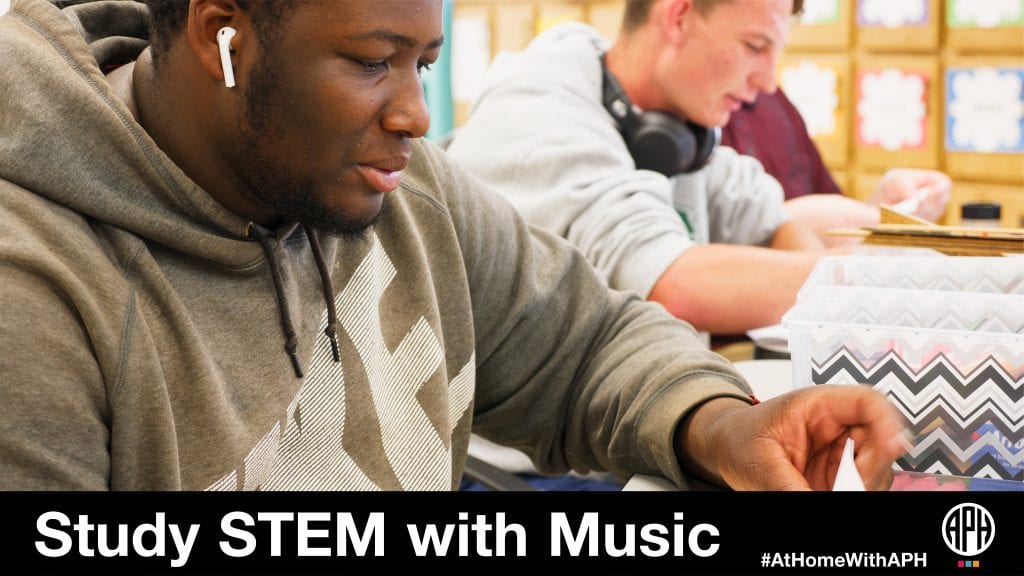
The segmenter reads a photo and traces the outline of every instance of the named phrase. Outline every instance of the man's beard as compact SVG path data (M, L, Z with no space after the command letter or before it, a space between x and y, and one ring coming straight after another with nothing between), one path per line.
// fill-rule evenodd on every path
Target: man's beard
M268 58L266 51L261 52L261 62L254 66L246 92L246 117L241 120L244 137L240 146L241 161L246 169L245 179L250 188L250 193L261 203L272 208L281 215L285 222L296 222L312 228L341 236L363 236L366 230L378 220L379 212L372 220L355 222L341 214L330 211L317 196L311 180L292 177L287 171L276 169L276 163L259 150L255 143L273 135L273 118L280 108L280 102L275 101L274 95L279 93L272 58Z

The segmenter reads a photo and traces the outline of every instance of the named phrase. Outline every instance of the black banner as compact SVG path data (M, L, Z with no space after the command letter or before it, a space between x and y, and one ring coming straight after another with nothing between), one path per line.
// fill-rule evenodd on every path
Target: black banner
M4 509L0 547L4 574L437 574L675 575L680 574L913 574L1024 575L1024 492L1012 492L763 493L683 492L232 493L0 493Z

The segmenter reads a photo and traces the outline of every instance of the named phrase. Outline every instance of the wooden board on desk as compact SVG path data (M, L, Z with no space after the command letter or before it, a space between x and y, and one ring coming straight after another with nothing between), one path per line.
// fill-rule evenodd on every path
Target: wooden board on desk
M827 231L831 235L862 237L865 244L903 247L928 248L953 256L1002 256L1008 254L1024 254L1024 228L986 228L955 226L941 226L930 224L883 223L877 226L872 226L855 229L836 229Z
M887 206L883 205L879 207L880 211L880 224L905 224L931 226L935 224L913 215L907 214L894 210Z

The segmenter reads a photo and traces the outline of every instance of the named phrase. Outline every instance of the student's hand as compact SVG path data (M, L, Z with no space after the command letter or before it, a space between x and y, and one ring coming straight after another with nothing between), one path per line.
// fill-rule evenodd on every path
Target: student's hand
M948 176L938 170L927 170L898 168L889 170L879 181L868 202L875 205L893 206L905 201L916 204L910 212L916 216L934 222L944 214L946 206L951 196L952 182Z
M855 444L855 464L868 490L887 490L892 483L892 464L904 451L899 438L902 426L895 408L882 394L865 385L817 385L799 389L752 406L734 399L725 398L713 399L700 406L680 427L677 437L682 462L685 468L737 490L831 490L847 438L852 437Z

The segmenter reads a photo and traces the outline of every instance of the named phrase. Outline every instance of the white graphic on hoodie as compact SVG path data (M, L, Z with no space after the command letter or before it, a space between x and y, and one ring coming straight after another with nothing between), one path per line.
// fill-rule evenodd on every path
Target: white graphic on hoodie
M386 458L404 490L447 490L451 488L451 452L415 397L419 389L443 363L443 349L437 336L423 317L413 325L394 351L389 351L385 345L378 312L382 295L397 273L394 266L374 235L372 248L347 285L335 298L341 328L352 340L366 370ZM277 426L264 437L245 459L245 489L292 490L374 490L380 487L362 471L343 447L346 419L346 392L343 371L334 363L327 339L318 339L318 345L304 384L290 407L283 435ZM475 358L471 358L449 384L449 419L447 433L451 431L470 405L475 381ZM231 472L209 489L236 489L237 472ZM326 314L321 323L321 331L326 325Z

